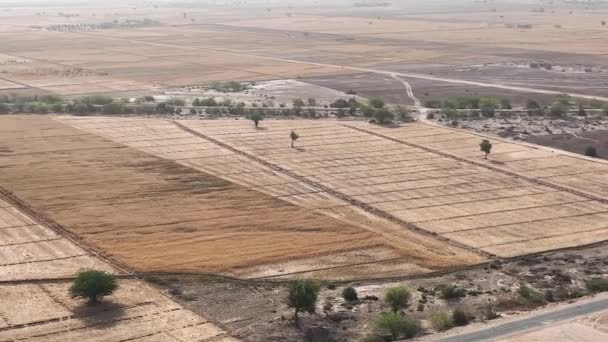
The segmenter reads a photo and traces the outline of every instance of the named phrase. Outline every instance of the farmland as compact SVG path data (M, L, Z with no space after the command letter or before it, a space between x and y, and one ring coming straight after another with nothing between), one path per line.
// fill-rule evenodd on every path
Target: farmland
M380 218L370 217L322 193L316 193L303 183L259 165L243 163L242 168L237 165L238 158L219 147L171 126L167 128L160 126L158 131L142 132L144 136L132 135L124 138L142 146L169 143L155 147L163 159L82 131L46 117L1 117L4 131L1 144L4 150L1 185L32 208L116 261L138 271L209 272L234 275L248 272L246 268L298 259L312 258L358 250L357 257L339 258L325 267L390 259L402 259L405 272L416 272L480 261L482 257L445 244L424 235L402 229ZM204 158L212 158L217 165L215 173L223 174L222 161L233 161L231 169L249 175L258 171L263 175L253 187L247 188L198 170L195 165L207 165ZM307 266L293 271L302 271L309 267L320 268L317 261ZM273 273L291 271L287 268L274 268ZM180 163L166 159L167 154L172 154ZM264 195L255 190L262 190L275 196ZM289 201L304 204L298 207Z
M479 136L418 124L387 128L354 122L268 121L257 131L248 120L183 121L176 125L166 121L136 121L128 124L122 119L73 119L64 119L81 128L205 171L299 205L333 215L345 207L327 208L332 197L348 201L350 205L380 216L433 233L479 252L500 256L513 256L592 243L605 240L608 229L605 225L608 208L605 196L608 185L601 181L608 171L608 164L560 155L523 145L505 142L495 142L493 156L489 161L483 160L478 151ZM190 137L204 138L204 143L195 147L168 141L160 137L155 141L142 141L141 135L159 136L161 132L169 136L190 133ZM292 129L302 136L295 149L289 148L287 136ZM215 152L221 146L226 156L208 161L195 159Z

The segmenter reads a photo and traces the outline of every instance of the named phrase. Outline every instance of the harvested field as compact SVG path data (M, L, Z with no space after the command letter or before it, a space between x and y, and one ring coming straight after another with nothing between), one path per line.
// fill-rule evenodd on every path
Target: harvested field
M481 256L436 240L430 236L403 229L388 221L361 211L322 193L304 182L297 181L266 166L248 162L225 164L227 158L234 158L231 152L161 121L149 121L153 124L161 123L157 131L146 131L146 126L120 126L113 130L133 145L166 158L162 159L69 126L47 117L5 116L0 118L2 130L0 141L3 153L0 185L41 215L58 224L108 256L137 271L195 272L214 272L232 275L256 276L247 269L278 263L272 273L267 266L260 269L259 275L268 275L399 258L413 271L426 270L473 263L483 260ZM235 177L237 173L266 173L263 183L248 187L235 184L205 172ZM303 266L288 262L307 258ZM243 178L242 183L254 182L258 179ZM120 124L121 120L108 119L110 123ZM179 164L168 159L179 159ZM256 190L275 195L268 196Z
M520 144L496 141L490 160L484 160L478 146L481 137L468 133L421 124L410 124L392 128L381 127L354 121L265 121L257 131L249 121L220 120L210 121L180 121L178 125L165 121L113 119L65 119L72 124L149 152L193 166L279 198L329 214L345 208L363 209L372 216L390 217L392 221L419 228L473 249L498 256L510 256L593 243L608 240L608 227L604 216L608 213L608 199L601 179L608 174L608 164L562 155ZM332 207L326 195L350 202L351 206ZM293 128L301 136L294 149L289 147L289 133ZM151 140L153 136L175 137L181 133L193 133L184 137L184 144L163 138ZM325 201L307 201L320 190L325 194ZM190 145L193 137L203 138L197 146ZM226 158L216 159L218 153Z
M87 306L82 302L68 298L68 283L63 283L8 285L0 285L0 298L4 304L0 310L0 341L60 342L67 341L123 341L127 340L148 341L207 341L236 342L237 340L229 336L221 329L197 315L185 309L154 289L138 281L125 281L119 283L119 288L111 298L102 305L96 306Z

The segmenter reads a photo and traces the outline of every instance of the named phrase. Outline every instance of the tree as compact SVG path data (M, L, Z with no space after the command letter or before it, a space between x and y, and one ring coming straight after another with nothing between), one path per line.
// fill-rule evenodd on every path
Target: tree
M540 108L540 107L539 103L533 100L528 100L526 106L527 109L536 109Z
M292 130L290 134L291 143L291 147L294 148L294 144L295 142L299 137L299 136L296 132Z
M506 98L502 98L504 99L501 99L501 108L504 109L512 109L512 106L510 100Z
M393 312L384 312L377 316L374 322L375 328L381 332L390 334L393 340L397 340L403 336L407 338L411 338L415 336L418 330L418 326L414 320L406 316L402 316Z
M375 111L374 116L378 124L384 124L391 121L394 117L394 115L390 110L383 108Z
M585 150L585 155L591 157L598 157L597 149L593 146L587 146Z
M602 26L606 26L607 22L604 20L602 20L601 23Z
M338 99L331 103L330 106L332 108L345 108L349 107L349 104L347 100L342 99Z
M300 98L298 98L293 100L293 106L296 107L301 107L305 106L305 102Z
M263 121L263 116L261 113L257 112L252 114L251 113L250 119L254 122L255 128L258 128L259 123L262 119Z
M587 113L583 105L581 104L579 104L578 113L579 116L587 116Z
M550 112L551 116L557 117L561 117L562 116L567 112L567 108L564 104L560 102L555 102L550 108Z
M307 101L309 107L315 107L317 106L317 102L316 99L312 98L308 98Z
M84 298L89 300L89 304L94 305L100 303L103 297L110 295L119 287L114 276L104 271L92 270L85 270L78 273L76 278L69 289L69 293L72 298Z
M396 313L400 310L405 308L409 306L409 302L411 298L411 293L410 289L404 286L399 286L397 287L389 288L385 293L384 300L391 308L394 313Z
M372 107L377 109L384 108L385 104L384 100L383 99L378 97L374 97L369 99L369 105Z
M353 301L358 300L358 295L355 289L354 288L349 286L349 287L344 288L342 292L342 296L345 300L349 301Z
M317 299L320 288L317 284L310 280L299 280L289 283L288 307L295 309L294 318L297 324L298 318L298 312L306 312L310 314L315 313Z
M492 149L492 145L489 140L485 139L481 142L480 146L480 150L485 153L485 155L484 159L487 159L488 155L490 154Z

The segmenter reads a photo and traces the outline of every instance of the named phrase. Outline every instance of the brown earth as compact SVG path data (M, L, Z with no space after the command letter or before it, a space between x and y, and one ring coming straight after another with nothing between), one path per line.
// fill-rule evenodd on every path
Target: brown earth
M28 116L5 116L0 119L2 134L0 140L2 152L0 185L35 210L114 258L139 271L164 271L227 272L236 268L382 246L390 250L395 248L378 234L243 187L174 162L156 157L65 125L47 117ZM479 261L481 257L412 234L411 246L403 246L396 254L416 264L435 267L460 265ZM425 248L442 252L423 254Z
M594 131L592 132L587 132L574 135L572 134L564 134L542 135L532 136L526 140L528 141L537 144L556 148L580 154L584 154L587 147L591 146L595 147L599 158L608 159L608 131Z

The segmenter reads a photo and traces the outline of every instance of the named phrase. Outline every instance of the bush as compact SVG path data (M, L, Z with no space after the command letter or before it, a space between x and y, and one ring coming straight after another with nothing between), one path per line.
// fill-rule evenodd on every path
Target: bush
M384 300L391 308L395 313L402 309L403 309L409 306L412 295L410 289L404 286L389 288L385 293Z
M294 107L301 107L305 106L305 102L300 98L297 98L292 101Z
M608 279L602 278L594 278L587 280L585 283L588 290L593 293L606 292L608 291Z
M558 103L554 103L550 108L550 112L551 116L558 117L560 117L566 114L567 112L567 107L562 103L556 102Z
M78 273L76 278L69 289L69 293L72 298L79 298L77 297L88 299L90 304L96 304L100 302L104 296L110 295L119 287L113 275L103 271L91 270L86 270Z
M123 108L122 104L116 102L112 102L105 105L104 105L102 110L104 114L119 114L123 112Z
M98 105L105 105L110 103L114 101L111 97L103 95L93 95L91 96L86 96L79 99L77 101L85 104Z
M521 285L518 290L517 293L519 296L525 300L530 303L537 304L543 304L545 303L544 296L543 294L525 285Z
M418 326L416 322L407 316L402 316L396 313L385 312L380 314L375 320L374 324L377 330L381 332L390 334L393 340L396 340L402 337L409 338L413 338L418 333Z
M589 146L585 149L584 153L586 156L593 157L598 157L597 149L593 146Z
M448 286L443 286L440 291L441 291L441 298L447 300L461 298L466 296L466 290L462 288L459 288L453 285L446 285Z
M354 301L358 300L358 295L356 291L353 287L345 287L342 292L342 296L345 300L350 301Z
M453 323L457 326L464 326L469 324L469 318L465 311L461 309L455 309L453 312Z
M433 313L430 317L431 326L437 331L442 332L440 331L445 331L450 329L455 325L451 316L448 312L435 312L437 313Z
M379 109L384 108L385 104L384 100L378 97L374 97L374 98L369 99L369 105L374 108Z
M394 114L390 111L387 109L382 109L376 110L374 114L374 117L378 123L379 124L383 124L391 122L394 118Z
M177 106L185 106L186 104L184 99L178 98L171 98L165 101L168 104L166 105Z
M338 99L331 103L330 106L332 108L348 108L349 106L348 101L343 99Z

